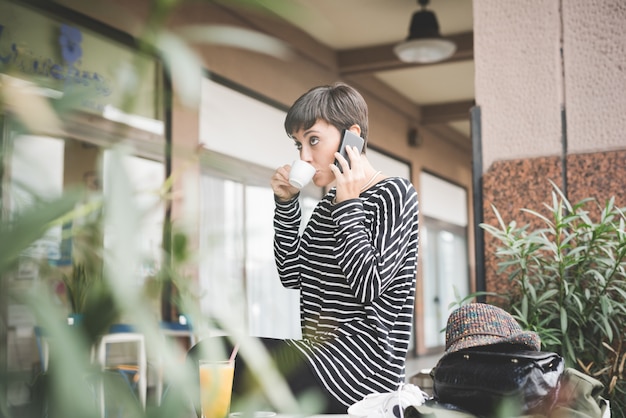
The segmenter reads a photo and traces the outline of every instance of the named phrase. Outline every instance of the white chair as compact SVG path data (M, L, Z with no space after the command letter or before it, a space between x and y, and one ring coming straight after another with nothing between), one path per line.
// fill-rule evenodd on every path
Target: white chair
M191 326L181 321L177 322L167 322L163 321L165 322L161 322L160 326L162 333L166 336L176 338L182 338L188 340L188 348L192 347L196 342L196 337Z
M108 359L108 346L113 344L132 343L136 346L136 375L139 401L144 409L146 405L147 389L147 363L145 341L143 334L125 331L112 332L101 337L97 351L97 359L103 371L109 368ZM100 405L101 417L105 418L105 407L104 382L101 381L99 397ZM121 370L121 365L113 365L113 370L116 366Z

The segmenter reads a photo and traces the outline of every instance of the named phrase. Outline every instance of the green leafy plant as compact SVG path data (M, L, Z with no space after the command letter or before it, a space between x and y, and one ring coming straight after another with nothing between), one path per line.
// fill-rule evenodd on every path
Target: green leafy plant
M39 270L39 278L64 280L68 290L70 311L84 315L81 326L67 326L67 307L58 303L46 279L39 281L28 291L15 291L9 286L19 267L21 255L53 226L75 221L96 210L83 202L84 196L67 189L59 197L41 196L32 191L32 205L27 205L19 212L0 217L0 304L19 303L45 333L49 346L49 369L28 380L28 403L16 405L9 389L22 388L26 379L0 362L0 417L101 417L97 402L98 382L103 382L125 417L164 417L191 416L190 394L197 390L196 373L184 359L185 351L165 338L154 316L154 306L136 280L137 268L143 261L135 238L141 235L138 226L143 215L133 202L134 193L122 161L129 151L123 142L125 131L122 126L111 135L120 139L111 143L113 167L107 180L111 192L104 196L98 220L92 225L95 229L73 230L73 269L63 269L42 259L47 269ZM167 19L184 0L154 0L137 43L141 49L159 58L176 90L161 93L174 95L184 105L199 106L198 82L203 78L203 65L192 44L225 43L284 58L289 52L282 42L239 28L192 26L173 32L166 28ZM131 318L136 329L144 335L150 356L161 367L168 389L159 403L150 400L143 410L131 390L93 361L91 354L98 340L118 317ZM0 125L4 128L4 113L10 113L15 139L33 132L60 132L61 118L72 113L76 105L90 97L65 92L59 100L31 94L25 83L1 83L0 88ZM190 319L198 335L210 335L212 321L200 312L186 269L197 262L198 256L191 251L184 233L171 234L169 220L165 221L163 261L153 283L158 297L163 285L175 286L172 300ZM279 412L297 403L276 372L269 364L263 347L258 344L240 352L257 372ZM147 60L137 59L117 71L123 110L132 113L139 96L127 81L141 79ZM0 312L0 356L7 358L7 316L4 307ZM0 140L0 178L6 175L5 163L12 156L3 136ZM164 156L182 158L183 151L165 143ZM109 251L104 251L102 235L104 229L113 237ZM10 213L3 205L7 192L0 186L0 206L3 215ZM0 73L11 73L15 70L0 62ZM221 326L233 336L239 337L226 321ZM253 7L255 2L238 0L231 2ZM320 404L309 402L308 407L314 413ZM167 178L165 189L169 191L173 178ZM22 74L17 74L16 78L28 78Z
M103 279L103 269L102 247L103 237L101 212L98 210L92 213L96 216L89 218L82 216L77 218L72 222L76 225L71 232L72 254L72 263L71 270L63 275L63 280L71 313L80 315L84 313L91 293L100 285Z
M573 205L553 182L552 204L545 204L548 216L533 210L521 209L536 219L538 227L532 229L529 224L520 226L514 221L506 224L497 209L493 207L499 226L482 223L481 227L498 241L496 253L499 275L506 275L508 282L507 291L500 293L487 293L507 308L523 327L537 332L541 338L543 350L559 352L565 359L567 364L597 378L603 383L615 417L626 417L626 377L624 371L626 359L626 217L623 210L615 205L615 199L611 198L602 206L594 199L586 199Z
M63 281L65 285L69 305L73 314L80 314L84 311L88 293L93 284L94 280L99 280L87 273L85 265L81 264L75 264L72 268L71 273L65 275Z

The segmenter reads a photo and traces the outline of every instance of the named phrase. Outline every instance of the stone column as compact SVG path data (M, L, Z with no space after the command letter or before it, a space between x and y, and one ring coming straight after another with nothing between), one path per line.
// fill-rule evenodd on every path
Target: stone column
M474 0L476 102L481 111L482 181L484 222L497 225L492 205L496 207L507 223L513 220L523 224L531 222L533 218L521 212L522 207L544 212L543 202L551 203L552 180L574 203L586 197L596 198L601 203L615 195L618 206L626 206L626 111L626 3L622 0L605 0L597 2L578 0L530 0L522 2L493 0ZM496 291L506 285L506 280L496 276L495 242L485 233L485 280L487 290Z

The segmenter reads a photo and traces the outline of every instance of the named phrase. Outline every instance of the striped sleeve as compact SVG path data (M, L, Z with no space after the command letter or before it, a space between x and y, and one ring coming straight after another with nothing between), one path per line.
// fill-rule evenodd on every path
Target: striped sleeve
M377 222L368 229L363 227L365 223L365 212L363 206L367 203L357 199L344 202L333 213L338 226L336 236L337 242L336 247L337 261L356 297L362 303L370 302L378 297L395 279L405 260L405 254L410 249L409 242L412 238L412 217L417 209L417 196L406 196L401 184L392 183L387 190L387 196L378 200L378 205L375 209L377 213Z
M299 237L298 233L301 219L301 212L298 197L286 202L281 202L276 200L274 219L274 249L275 261L280 279L284 287L297 290L300 286L300 279L298 269L299 262L298 259Z

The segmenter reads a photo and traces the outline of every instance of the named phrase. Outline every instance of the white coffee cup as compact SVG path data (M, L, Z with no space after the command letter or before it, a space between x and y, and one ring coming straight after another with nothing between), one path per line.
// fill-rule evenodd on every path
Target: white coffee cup
M295 160L292 164L289 177L289 183L293 186L299 189L303 188L305 186L310 182L314 175L316 170L312 165L302 160Z

